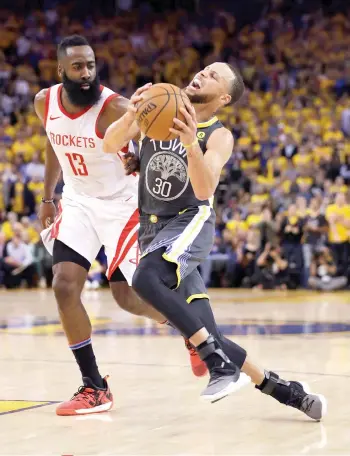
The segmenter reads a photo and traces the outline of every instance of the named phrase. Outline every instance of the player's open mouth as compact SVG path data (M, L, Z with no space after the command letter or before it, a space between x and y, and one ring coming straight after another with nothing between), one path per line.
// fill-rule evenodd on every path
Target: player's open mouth
M81 89L86 90L90 89L90 85L89 83L85 83L80 85Z
M202 81L198 78L194 78L189 87L194 88L192 89L198 90L202 88Z

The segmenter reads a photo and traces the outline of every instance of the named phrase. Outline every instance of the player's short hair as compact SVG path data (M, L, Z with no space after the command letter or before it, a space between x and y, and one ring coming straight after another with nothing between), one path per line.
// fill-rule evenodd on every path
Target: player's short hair
M66 55L67 49L71 47L82 46L90 46L88 40L84 37L80 35L73 35L63 38L62 40L59 44L57 50L57 55L58 59Z
M242 77L237 67L233 65L227 63L226 65L229 67L232 72L234 76L234 77L230 84L230 88L229 93L231 96L231 104L235 103L240 99L244 92L245 88L244 82Z

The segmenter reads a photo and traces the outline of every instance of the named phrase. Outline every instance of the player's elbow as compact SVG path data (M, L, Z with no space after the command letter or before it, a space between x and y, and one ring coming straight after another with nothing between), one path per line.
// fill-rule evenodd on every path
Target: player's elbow
M115 153L121 149L116 149L116 147L112 147L109 141L105 139L103 141L103 152L107 154Z
M106 153L111 153L110 148L107 142L103 141L103 152Z
M205 201L209 199L213 196L214 193L215 192L210 189L202 189L196 190L194 189L195 196L198 200L203 201Z
M195 194L196 198L200 201L205 201L209 199L211 197L206 194Z

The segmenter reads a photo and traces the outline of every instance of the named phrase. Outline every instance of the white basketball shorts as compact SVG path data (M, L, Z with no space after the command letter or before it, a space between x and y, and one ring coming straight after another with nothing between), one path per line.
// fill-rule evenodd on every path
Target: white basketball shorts
M139 224L139 215L137 205L137 196L128 196L110 200L104 200L86 197L80 195L71 199L63 196L59 206L59 210L54 222L49 228L42 231L41 236L45 246L52 256L54 240L57 239L78 253L91 263L94 261L100 249L104 246L108 264L108 268L106 273L108 280L119 266L129 285L139 260L139 251L137 239Z

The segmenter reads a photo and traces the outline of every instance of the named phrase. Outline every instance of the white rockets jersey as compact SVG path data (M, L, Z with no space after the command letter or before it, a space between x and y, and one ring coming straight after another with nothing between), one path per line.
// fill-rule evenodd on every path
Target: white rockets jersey
M47 135L56 154L62 169L64 184L64 195L73 198L78 195L99 198L105 198L110 199L137 191L137 178L133 176L126 176L121 158L123 151L116 154L107 154L103 152L103 134L98 131L97 125L99 117L106 108L109 102L118 95L108 88L101 86L102 93L100 99L94 106L86 108L75 114L68 113L64 108L61 101L62 83L48 89L46 98L45 121L45 127Z

